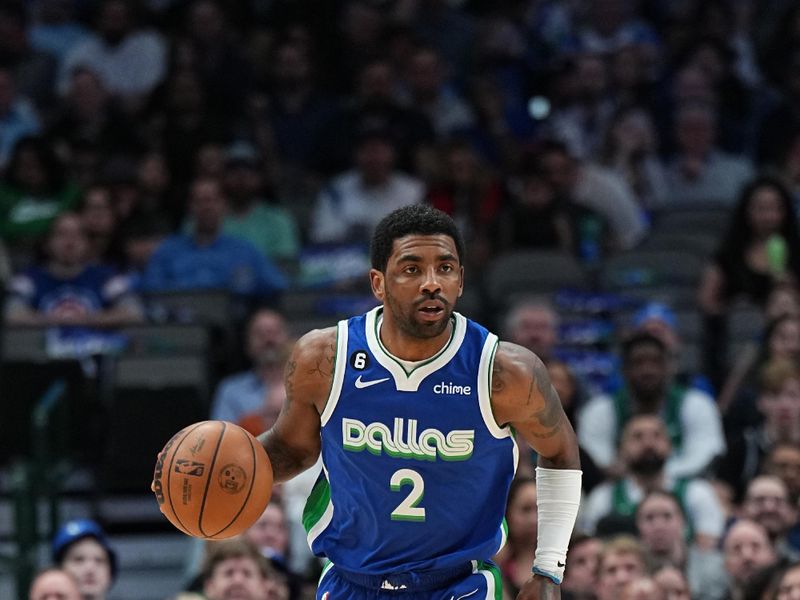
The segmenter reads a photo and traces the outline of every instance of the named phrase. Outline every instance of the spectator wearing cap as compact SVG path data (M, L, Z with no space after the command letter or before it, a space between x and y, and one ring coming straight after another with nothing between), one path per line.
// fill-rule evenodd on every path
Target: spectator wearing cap
M76 579L83 600L105 600L117 574L118 565L116 552L110 544L105 533L98 523L89 519L79 519L65 523L55 534L52 540L51 549L53 562Z
M223 186L229 201L229 210L223 223L223 232L232 237L246 241L254 245L266 258L274 260L291 260L296 258L300 247L298 227L292 215L289 211L273 202L267 202L263 195L266 191L264 166L258 151L250 142L239 141L230 145L226 152Z
M396 149L392 133L385 127L366 124L360 132L355 151L355 167L335 177L324 186L319 195L311 219L310 238L313 243L368 243L370 233L381 219L394 210L403 206L424 201L425 187L421 180L396 170Z
M707 469L714 458L726 450L720 415L712 398L702 391L685 387L672 374L672 357L666 344L658 337L644 331L635 333L625 340L621 350L623 386L613 394L602 394L591 399L579 414L577 431L579 442L597 465L613 475L620 475L621 465L615 463L617 442L628 419L635 414L648 413L661 415L666 423L673 451L665 466L666 475L677 478L697 476Z

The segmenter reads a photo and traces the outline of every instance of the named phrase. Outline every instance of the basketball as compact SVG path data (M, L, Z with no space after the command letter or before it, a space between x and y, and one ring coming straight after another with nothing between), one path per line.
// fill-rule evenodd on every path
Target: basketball
M239 534L255 523L265 509L271 497L273 475L269 459L262 445L246 430L230 422L218 421L202 421L184 428L171 438L158 456L154 472L152 488L161 511L174 526L186 534L203 539L226 539Z

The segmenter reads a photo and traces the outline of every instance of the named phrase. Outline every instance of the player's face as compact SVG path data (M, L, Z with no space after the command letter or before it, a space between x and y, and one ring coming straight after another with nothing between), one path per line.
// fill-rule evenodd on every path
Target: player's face
M385 273L372 269L371 274L373 291L377 298L384 303L386 313L384 319L390 319L404 333L414 338L425 339L435 338L446 331L457 299L461 294L463 286L463 268L460 263L453 238L444 234L430 235L408 235L394 241L393 251L389 258Z
M204 587L204 593L211 600L261 600L267 596L267 583L254 560L248 557L227 558L217 565Z
M64 556L63 568L75 577L78 582L81 593L84 597L104 597L111 584L111 569L108 555L104 547L94 539L86 538L71 545Z

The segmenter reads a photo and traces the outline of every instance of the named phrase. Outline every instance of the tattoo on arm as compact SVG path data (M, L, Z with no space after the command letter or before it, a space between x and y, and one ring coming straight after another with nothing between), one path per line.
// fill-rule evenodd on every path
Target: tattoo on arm
M272 439L271 432L267 432L263 444L269 457L272 468L275 481L282 481L296 474L302 467L303 462L302 458L291 452L289 448L283 444L279 443L272 443Z
M532 434L536 437L543 438L548 438L557 434L561 428L561 418L563 410L559 399L555 390L549 381L545 366L541 361L537 361L533 368L531 385L529 390L528 403L532 403L533 399L532 397L534 383L545 401L544 406L533 414L543 430Z
M329 378L333 376L334 371L335 353L336 349L333 343L328 347L328 352L325 352L322 357L318 359L315 367L309 370L309 375L317 374L323 378Z

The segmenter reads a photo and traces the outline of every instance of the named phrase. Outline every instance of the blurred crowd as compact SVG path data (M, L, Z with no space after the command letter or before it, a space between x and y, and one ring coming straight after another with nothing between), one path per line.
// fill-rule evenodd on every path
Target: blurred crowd
M791 0L242 0L6 0L0 4L0 266L6 327L43 327L73 341L94 335L104 343L121 327L170 320L151 301L160 293L222 290L234 299L240 358L221 365L208 414L260 432L274 421L283 400L282 371L288 345L306 323L291 321L291 294L323 275L334 290L348 289L354 263L360 273L372 227L387 213L407 203L428 202L453 216L468 242L467 279L481 301L491 296L489 273L502 257L524 250L566 256L592 275L617 258L641 255L668 214L683 211L724 214L724 226L691 239L703 262L689 299L638 296L634 305L597 288L585 302L599 304L614 328L601 335L603 378L587 377L586 356L571 352L567 318L578 300L531 289L469 313L543 358L580 440L586 488L562 591L572 600L785 599L800 597L800 244L800 4ZM212 600L225 599L225 576L247 578L251 600L297 600L311 593L321 565L302 546L303 481L277 493L272 509L282 541L242 540L200 548L187 561L187 588ZM529 575L536 541L535 456L524 455L508 504L509 541L499 557L508 599ZM80 560L106 562L106 590L117 572L113 551L99 525L82 523L78 538L96 542ZM54 540L54 565L34 586L85 584L80 575L65 576L72 551ZM758 331L732 346L729 314L746 302ZM669 243L684 251L691 240L674 236Z

